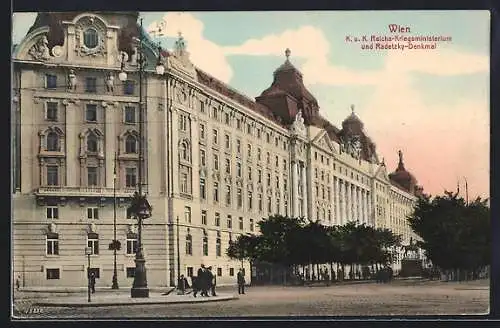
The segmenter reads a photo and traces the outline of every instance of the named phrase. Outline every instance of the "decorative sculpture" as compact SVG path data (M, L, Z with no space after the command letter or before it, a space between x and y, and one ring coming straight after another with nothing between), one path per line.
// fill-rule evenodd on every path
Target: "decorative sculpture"
M36 60L46 60L50 58L50 53L48 45L48 40L46 36L47 35L43 35L32 47L29 51L29 54Z
M108 92L113 92L114 90L114 78L112 74L113 73L108 73L106 80L106 87Z
M70 69L68 76L68 90L75 90L76 88L76 76L73 69Z

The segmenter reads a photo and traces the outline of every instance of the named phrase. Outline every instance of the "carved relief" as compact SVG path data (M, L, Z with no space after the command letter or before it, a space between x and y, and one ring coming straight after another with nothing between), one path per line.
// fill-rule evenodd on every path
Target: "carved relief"
M50 54L48 46L48 40L46 35L45 34L40 37L39 38L35 44L31 47L28 53L30 54L33 59L43 61L47 60L50 58Z

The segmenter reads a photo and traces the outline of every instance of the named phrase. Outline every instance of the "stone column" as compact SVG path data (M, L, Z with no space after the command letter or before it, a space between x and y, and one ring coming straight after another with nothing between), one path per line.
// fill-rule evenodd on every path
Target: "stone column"
M115 151L118 155L118 149L116 144L117 138L115 127L116 122L121 122L120 118L123 116L119 115L116 115L117 110L120 114L122 110L118 104L109 103L107 104L103 104L104 115L105 125L104 138L105 150L105 166L103 174L105 175L105 187L109 188L113 188L113 181L114 159ZM117 171L117 182L118 184L119 176Z
M339 192L340 194L339 185L339 179L336 177L334 177L334 197L336 206L334 208L335 222L340 224L340 211Z
M355 186L352 184L350 184L350 191L351 195L350 199L351 209L351 221L355 221L357 219L355 216L355 208L356 204L355 193Z
M364 190L364 216L365 220L368 224L372 224L371 223L369 219L369 215L368 206L369 202L368 191L366 190Z
M308 216L308 212L307 189L306 170L305 163L302 163L301 167L300 165L301 170L302 184L302 188L303 206L303 216Z
M345 181L345 200L346 214L345 218L344 223L346 223L350 221L352 217L351 212L351 200L352 196L351 191L351 186L349 182Z
M368 212L368 219L367 217L368 222L372 224L375 228L375 223L373 219L372 208L372 197L371 192L368 192L368 198L367 202Z
M357 203L356 205L357 209L357 215L358 219L362 224L364 221L364 219L362 213L362 195L361 188L357 186L356 185L356 189Z
M299 206L298 205L299 198L298 200L298 164L295 160L292 164L292 204L293 208L292 215L293 216L297 217L299 215L298 210Z

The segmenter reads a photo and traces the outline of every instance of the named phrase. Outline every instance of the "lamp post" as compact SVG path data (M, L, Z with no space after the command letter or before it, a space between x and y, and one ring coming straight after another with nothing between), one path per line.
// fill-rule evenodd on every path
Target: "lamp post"
M176 219L177 227L177 284L178 294L184 294L184 288L180 286L184 286L183 281L181 284L180 271L180 244L179 225L179 218L178 215Z
M135 262L136 264L134 279L130 297L135 298L149 297L149 290L147 284L147 280L145 262L142 246L142 225L144 219L151 217L151 207L142 191L143 147L143 91L142 89L143 85L144 65L146 61L143 49L143 22L141 17L140 24L138 56L139 80L139 140L138 147L139 153L138 176L138 191L135 193L130 206L127 210L128 217L135 217L138 221L138 237ZM119 74L119 78L123 83L127 78L127 74L125 70L125 54L122 54L121 72ZM157 74L162 75L165 70L164 66L160 63L161 55L161 49L159 46L158 63L156 70Z
M119 289L118 281L117 276L117 249L118 245L116 237L116 169L117 155L115 151L114 161L113 178L113 221L113 231L114 235L113 242L113 251L114 261L113 272L112 285L112 289Z
M90 267L90 255L92 254L92 250L91 247L85 247L85 253L87 256L88 262L87 271L88 289L87 287L88 295L88 301L90 304L91 300L91 286Z

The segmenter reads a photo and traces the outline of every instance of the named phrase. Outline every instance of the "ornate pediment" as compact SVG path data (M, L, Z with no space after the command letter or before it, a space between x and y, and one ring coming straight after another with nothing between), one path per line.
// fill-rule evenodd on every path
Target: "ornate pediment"
M336 150L326 131L322 130L313 140L313 143L320 148L331 153L336 153Z

